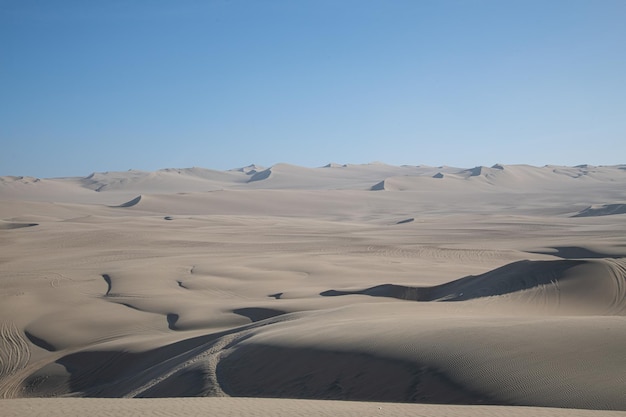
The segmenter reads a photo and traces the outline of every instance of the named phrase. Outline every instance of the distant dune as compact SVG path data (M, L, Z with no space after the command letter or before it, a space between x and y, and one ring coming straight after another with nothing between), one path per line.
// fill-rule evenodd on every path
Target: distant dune
M318 169L279 164L269 167L253 165L226 171L195 168L93 173L85 177L42 179L27 177L0 177L0 396L1 416L145 415L292 415L567 416L626 415L626 170L623 166L562 166L497 165L470 168L331 163Z
M617 204L604 204L596 206L591 206L577 213L574 217L581 217L602 216L622 214L626 214L626 204L615 203Z

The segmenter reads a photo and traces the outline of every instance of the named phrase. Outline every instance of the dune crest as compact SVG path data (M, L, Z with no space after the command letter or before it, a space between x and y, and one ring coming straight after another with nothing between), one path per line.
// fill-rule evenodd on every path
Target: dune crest
M494 297L518 293L527 302L545 304L546 300L550 300L556 305L569 304L587 313L592 309L597 314L626 315L626 261L605 259L601 260L522 261L518 261L478 276L470 276L433 287L417 287L389 284L384 284L361 290L329 290L321 293L322 296L364 295L376 297L386 297L414 301L463 301L487 297Z

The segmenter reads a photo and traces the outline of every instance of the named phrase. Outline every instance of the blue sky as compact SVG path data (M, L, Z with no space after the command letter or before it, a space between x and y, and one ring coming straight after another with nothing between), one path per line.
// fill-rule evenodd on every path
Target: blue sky
M317 167L329 162L449 165L467 167L497 163L560 164L626 164L626 0L492 0L434 1L370 0L222 0L218 1L106 0L0 0L0 175L81 176L97 171L199 166L224 170L254 163L267 166L280 162Z

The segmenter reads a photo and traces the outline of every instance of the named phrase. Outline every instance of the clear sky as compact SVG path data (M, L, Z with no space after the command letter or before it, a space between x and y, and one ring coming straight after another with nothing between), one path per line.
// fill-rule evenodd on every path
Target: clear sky
M465 167L498 163L559 164L626 164L626 0L374 0L37 0L0 0L0 175L81 176L96 171L198 166L226 170L254 163L267 166L280 162L319 167L329 162L449 165Z

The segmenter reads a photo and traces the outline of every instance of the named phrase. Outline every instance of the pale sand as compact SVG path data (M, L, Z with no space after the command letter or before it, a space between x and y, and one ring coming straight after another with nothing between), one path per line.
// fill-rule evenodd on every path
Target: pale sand
M498 417L502 416L519 417L527 416L542 417L562 417L625 416L626 412L567 409L527 407L435 405L366 402L277 399L239 398L213 398L128 399L39 399L0 400L3 417L39 416L44 417L74 417L85 416L102 417L125 416L170 416L185 417L208 416L263 417L269 416L284 417L322 416L335 417L398 417L402 416L425 417L462 417L471 416Z
M210 409L221 415L522 415L613 415L605 410L626 410L626 184L626 167L493 166L470 169L374 165L333 165L314 169L281 164L268 168L252 166L226 173L198 168L140 172L97 173L84 178L38 179L26 177L0 177L0 397L26 399L1 401L2 415L61 415L135 413L189 415ZM128 397L212 396L224 398L151 400L35 399L49 396ZM229 397L278 397L272 401ZM293 401L285 398L323 399L328 401ZM447 405L402 404L413 402Z

